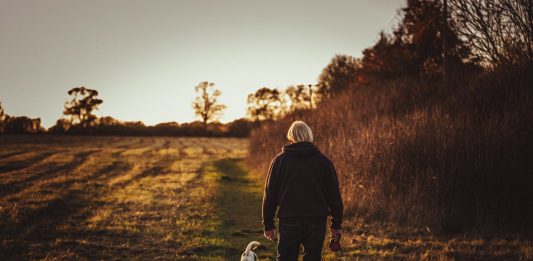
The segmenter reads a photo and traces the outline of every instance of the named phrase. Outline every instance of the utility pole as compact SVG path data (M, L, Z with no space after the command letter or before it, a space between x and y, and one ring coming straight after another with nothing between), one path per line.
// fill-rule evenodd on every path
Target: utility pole
M442 40L443 64L443 76L445 83L447 78L446 74L447 64L447 48L446 44L447 32L447 26L448 24L447 19L448 15L447 4L447 0L443 0L443 19Z
M308 85L309 91L309 105L310 109L313 109L312 98L312 84L310 84Z

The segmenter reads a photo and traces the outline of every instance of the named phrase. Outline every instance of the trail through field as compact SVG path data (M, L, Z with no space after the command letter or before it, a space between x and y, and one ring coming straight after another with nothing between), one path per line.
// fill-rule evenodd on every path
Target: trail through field
M248 143L247 139L211 138L118 137L21 136L0 136L0 260L238 260L246 245L255 239L263 244L256 252L262 260L273 260L276 244L266 240L262 234L261 218L262 174L248 172L242 161L247 152ZM378 222L366 223L352 209L343 223L342 243L348 260L464 260L533 260L533 241L508 237L486 239L473 235L446 235L435 233L428 227L410 228ZM334 260L331 252L324 247L324 260Z
M214 167L220 175L219 178L221 182L219 196L217 200L217 213L219 213L221 225L219 227L218 234L220 238L224 238L229 244L238 248L237 250L225 256L230 260L239 260L242 253L249 242L253 241L257 241L262 244L255 252L261 260L271 260L275 259L276 243L266 240L263 235L263 231L261 223L262 181L258 179L245 169L241 161L229 159L223 159L214 162Z
M113 260L136 259L191 260L231 260L242 252L245 239L238 233L231 235L230 228L225 222L232 220L231 211L226 211L217 204L225 200L227 189L225 177L236 177L246 172L238 170L238 159L244 157L247 147L245 139L170 138L60 137L2 136L0 140L0 260L27 259L43 259L47 260L66 259L98 259ZM260 213L256 203L256 216L246 220L240 232L255 239L260 236Z

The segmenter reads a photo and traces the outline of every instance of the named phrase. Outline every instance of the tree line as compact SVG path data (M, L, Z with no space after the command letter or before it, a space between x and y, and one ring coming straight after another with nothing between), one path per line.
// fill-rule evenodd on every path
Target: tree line
M253 126L259 126L261 122L279 119L285 115L295 111L312 109L316 107L325 92L317 84L296 85L290 86L281 91L275 88L262 87L247 97L247 112L246 117L235 120L227 124L221 124L219 120L227 106L219 102L221 91L215 87L215 82L202 81L194 87L197 95L192 104L195 114L201 121L179 124L175 122L160 123L154 126L147 126L141 121L128 122L120 121L110 116L98 117L94 114L103 102L97 90L82 86L73 88L66 92L72 99L64 103L63 117L57 120L53 126L47 129L42 127L40 118L32 119L25 116L14 117L4 114L4 110L0 103L0 133L29 134L41 133L62 134L138 135L171 135L194 136L247 136Z
M315 85L302 85L290 86L285 90L272 89L264 87L249 95L247 117L256 121L280 119L291 113L318 107L321 101L338 95L348 90L399 79L408 79L427 82L440 82L452 88L455 81L508 65L530 63L533 58L533 1L526 0L448 0L444 6L445 1L429 0L408 0L406 7L400 10L403 14L402 21L389 33L381 32L378 39L374 45L364 50L361 57L339 54L334 56L319 76Z
M454 81L464 76L477 75L485 71L511 64L529 63L533 58L533 3L528 0L450 0L446 1L426 0L408 0L406 7L402 9L403 15L401 23L396 26L391 33L380 32L378 41L372 46L364 50L361 59L348 55L335 55L319 76L316 84L301 84L293 85L281 90L277 88L262 87L247 96L247 108L245 117L224 125L218 122L226 106L218 101L221 94L213 82L203 81L194 87L198 95L191 105L200 121L184 124L172 122L149 127L140 122L121 122L109 116L98 118L93 113L103 101L98 99L98 91L84 87L73 88L67 92L73 99L65 104L64 117L58 120L54 126L46 130L40 126L40 119L33 119L26 117L13 117L5 114L0 103L0 133L111 133L115 134L128 133L169 133L172 128L177 130L172 133L191 135L196 132L200 135L229 135L234 132L245 136L253 126L257 126L261 123L280 119L288 115L318 108L321 102L339 95L347 90L401 78L429 82L441 82L454 87Z
M33 119L26 116L11 116L6 114L0 102L0 133L13 134L73 134L96 135L167 135L190 136L233 136L242 137L247 136L254 123L243 118L235 120L226 124L221 124L218 120L226 106L217 102L221 92L214 88L214 84L205 81L199 83L195 88L198 95L192 104L196 114L201 120L187 123L167 122L157 124L153 126L147 126L141 121L120 121L110 116L98 117L94 114L104 102L99 96L99 91L82 86L73 88L66 92L72 99L64 103L63 116L53 126L47 129L42 127L40 118Z

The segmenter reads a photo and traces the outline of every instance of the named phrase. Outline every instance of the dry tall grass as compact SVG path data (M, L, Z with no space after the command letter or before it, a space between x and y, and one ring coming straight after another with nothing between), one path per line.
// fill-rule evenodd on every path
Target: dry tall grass
M447 87L440 83L428 81L400 80L357 88L322 103L317 110L295 113L275 122L266 124L254 130L251 135L248 163L264 174L270 161L286 142L285 133L293 120L300 119L308 122L315 134L316 143L322 151L332 159L338 171L347 216L360 215L369 218L392 221L402 224L422 225L436 230L453 231L469 231L473 229L484 232L531 230L529 223L533 218L533 76L533 65L503 69L474 76L450 80Z

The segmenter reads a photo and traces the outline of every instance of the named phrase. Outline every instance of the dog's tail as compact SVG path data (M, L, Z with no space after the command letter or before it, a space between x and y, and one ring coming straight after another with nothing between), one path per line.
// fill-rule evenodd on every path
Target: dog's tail
M260 243L256 241L253 241L249 243L246 248L245 253L247 253L251 250L255 249L257 246L261 245Z

